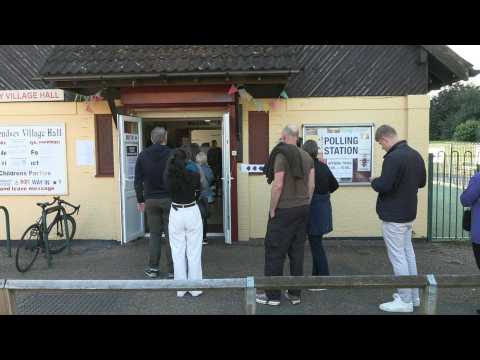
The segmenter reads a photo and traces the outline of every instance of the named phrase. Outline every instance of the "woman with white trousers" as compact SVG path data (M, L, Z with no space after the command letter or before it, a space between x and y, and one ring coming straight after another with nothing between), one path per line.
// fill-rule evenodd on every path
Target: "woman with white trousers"
M203 232L203 224L201 214L197 202L201 190L199 173L187 167L187 155L185 151L181 149L176 149L168 164L166 176L166 182L172 201L169 217L169 238L174 268L174 280L202 280L202 268L201 263ZM202 291L195 291L190 291L191 296L198 296L202 294ZM188 291L177 291L177 297L183 297Z

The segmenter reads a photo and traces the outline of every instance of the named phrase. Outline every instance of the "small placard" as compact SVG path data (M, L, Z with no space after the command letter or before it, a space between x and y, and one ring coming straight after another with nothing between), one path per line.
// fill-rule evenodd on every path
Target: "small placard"
M263 173L265 165L266 164L241 164L241 172L248 173Z

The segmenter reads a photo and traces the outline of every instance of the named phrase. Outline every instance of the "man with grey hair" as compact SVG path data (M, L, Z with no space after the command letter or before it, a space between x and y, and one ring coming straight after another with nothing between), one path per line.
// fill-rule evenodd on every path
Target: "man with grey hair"
M171 205L171 200L165 184L164 175L168 160L171 154L171 149L166 146L168 133L164 127L155 127L151 133L151 137L152 145L140 153L136 161L134 185L138 204L138 210L142 212L146 211L147 215L147 219L150 231L149 248L149 266L145 269L144 273L147 277L154 278L159 276L161 255L163 246L165 252L166 266L166 272L169 278L173 278L173 263L168 238L168 227L169 213ZM166 235L162 240L162 233Z
M311 200L315 186L314 160L303 150L297 147L299 132L298 127L294 125L289 125L282 130L281 141L272 151L265 169L268 184L272 184L269 216L265 241L265 276L282 276L285 259L288 254L290 265L290 272L292 276L303 276L304 254L304 249L306 238L306 230ZM256 301L261 304L268 305L280 305L281 294L280 290L269 289L263 294L257 294ZM299 304L301 292L297 288L285 292L286 298L294 305Z
M418 152L399 139L395 129L388 125L382 125L376 130L375 139L386 152L382 167L381 176L371 181L371 186L378 194L376 209L378 215L382 221L383 235L389 259L393 267L395 275L417 275L417 268L415 255L412 243L412 224L417 214L417 197L418 189L426 186L426 171L424 161ZM386 303L380 305L380 309L389 312L413 312L413 308L420 305L419 293L418 289L398 289L398 293L393 294L394 301Z

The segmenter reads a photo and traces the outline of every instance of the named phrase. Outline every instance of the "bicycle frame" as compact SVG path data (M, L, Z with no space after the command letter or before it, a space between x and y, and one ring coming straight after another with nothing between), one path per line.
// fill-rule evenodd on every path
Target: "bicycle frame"
M52 258L50 254L48 239L48 229L47 216L52 213L57 212L57 214L53 220L52 223L58 219L63 217L65 233L66 233L67 252L70 256L71 250L69 231L67 217L79 212L80 206L76 206L66 202L62 200L58 197L54 197L54 201L52 203L48 203L48 206L54 205L55 203L59 204L55 206L42 208L42 214L40 218L36 223L39 223L40 229L42 236L42 241L45 247L45 255L47 258L48 267L51 267ZM63 204L67 205L73 208L72 212L68 213L63 205Z

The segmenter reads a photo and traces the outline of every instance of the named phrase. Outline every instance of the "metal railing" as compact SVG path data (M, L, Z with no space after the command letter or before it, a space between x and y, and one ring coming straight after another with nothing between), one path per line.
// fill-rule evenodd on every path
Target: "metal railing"
M11 246L11 241L10 224L10 220L9 213L7 208L3 206L0 206L0 211L1 209L4 213L5 218L6 234L6 243L7 253L9 257L12 257Z
M195 281L165 280L15 280L0 280L0 314L16 314L16 303L15 296L16 292L25 290L34 291L50 290L48 291L90 291L94 290L123 291L143 291L147 290L174 291L180 291L214 289L245 289L244 309L246 314L251 315L256 314L256 303L255 298L257 290L274 289L300 289L323 288L329 289L376 288L418 288L423 289L422 302L422 314L433 315L437 313L438 288L473 288L480 287L480 275L430 275L406 276L375 275L300 277L255 277L220 279L207 279Z

